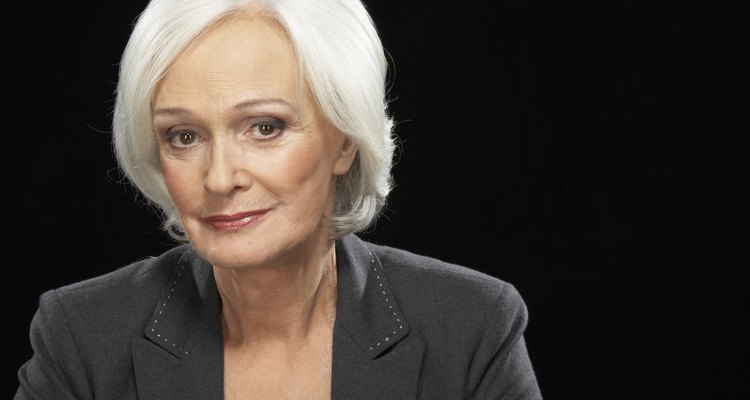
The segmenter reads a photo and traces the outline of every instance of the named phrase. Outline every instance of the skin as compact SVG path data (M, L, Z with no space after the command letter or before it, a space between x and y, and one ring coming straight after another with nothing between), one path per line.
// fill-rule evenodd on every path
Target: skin
M165 181L192 245L212 264L222 302L225 351L225 398L330 398L332 330L335 317L336 272L334 243L329 237L326 221L331 214L337 177L349 170L356 151L343 135L326 121L300 79L293 50L284 32L271 21L249 13L223 22L205 33L178 58L157 87L153 103L153 121L159 143L161 165Z

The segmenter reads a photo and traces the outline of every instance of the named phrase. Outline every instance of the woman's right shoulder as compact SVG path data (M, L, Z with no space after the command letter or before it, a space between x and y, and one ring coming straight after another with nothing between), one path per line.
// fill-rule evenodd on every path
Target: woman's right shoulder
M143 337L145 328L154 313L160 299L175 276L185 272L181 261L188 258L188 245L179 245L157 256L143 258L101 275L46 291L40 296L38 306L30 324L29 335L34 355L19 371L22 387L30 392L32 385L47 391L67 390L71 388L60 386L76 379L78 385L88 386L90 377L108 383L107 377L118 379L130 373L131 357L130 343L136 338Z
M118 268L112 271L46 291L40 297L40 304L53 298L60 302L67 308L80 310L90 307L99 307L118 304L132 307L139 303L152 307L156 302L167 284L179 260L189 249L189 245L178 245L158 255L145 257Z

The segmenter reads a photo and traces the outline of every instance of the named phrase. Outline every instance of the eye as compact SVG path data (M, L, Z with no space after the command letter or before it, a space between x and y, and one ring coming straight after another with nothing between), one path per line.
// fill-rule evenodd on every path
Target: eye
M250 127L250 132L255 139L262 140L269 140L281 135L286 128L286 124L282 121L278 119L273 118L271 119L266 119L253 123Z
M257 126L258 133L262 135L263 136L268 136L272 135L275 131L276 127L270 124L263 124Z
M187 148L196 145L200 141L200 137L194 132L186 130L181 130L179 131L169 132L166 137L166 141L170 144L169 145L175 148Z

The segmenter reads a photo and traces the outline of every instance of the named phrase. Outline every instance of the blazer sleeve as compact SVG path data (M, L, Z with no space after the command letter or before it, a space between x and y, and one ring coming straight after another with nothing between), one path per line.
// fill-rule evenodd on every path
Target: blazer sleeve
M519 293L513 285L506 283L501 291L494 308L487 321L468 374L468 398L476 400L514 399L531 400L543 399L527 350L524 335L528 320L527 308Z
M54 291L48 291L41 296L39 306L30 324L30 341L33 352L32 357L18 369L19 386L13 400L82 400L91 398L91 393L88 386L75 337L69 326L65 310Z

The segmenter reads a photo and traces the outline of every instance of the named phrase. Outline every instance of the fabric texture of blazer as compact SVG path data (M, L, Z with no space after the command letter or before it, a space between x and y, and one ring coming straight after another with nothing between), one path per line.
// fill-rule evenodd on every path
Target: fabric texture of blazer
M338 289L333 341L332 399L357 400L541 399L540 389L523 338L528 318L526 305L512 284L477 271L399 249L368 243L352 233L336 242ZM45 292L32 321L29 335L34 354L18 371L19 385L14 400L50 399L59 400L126 400L200 400L223 399L223 343L220 300L210 265L185 243L158 256L143 259L105 275Z

